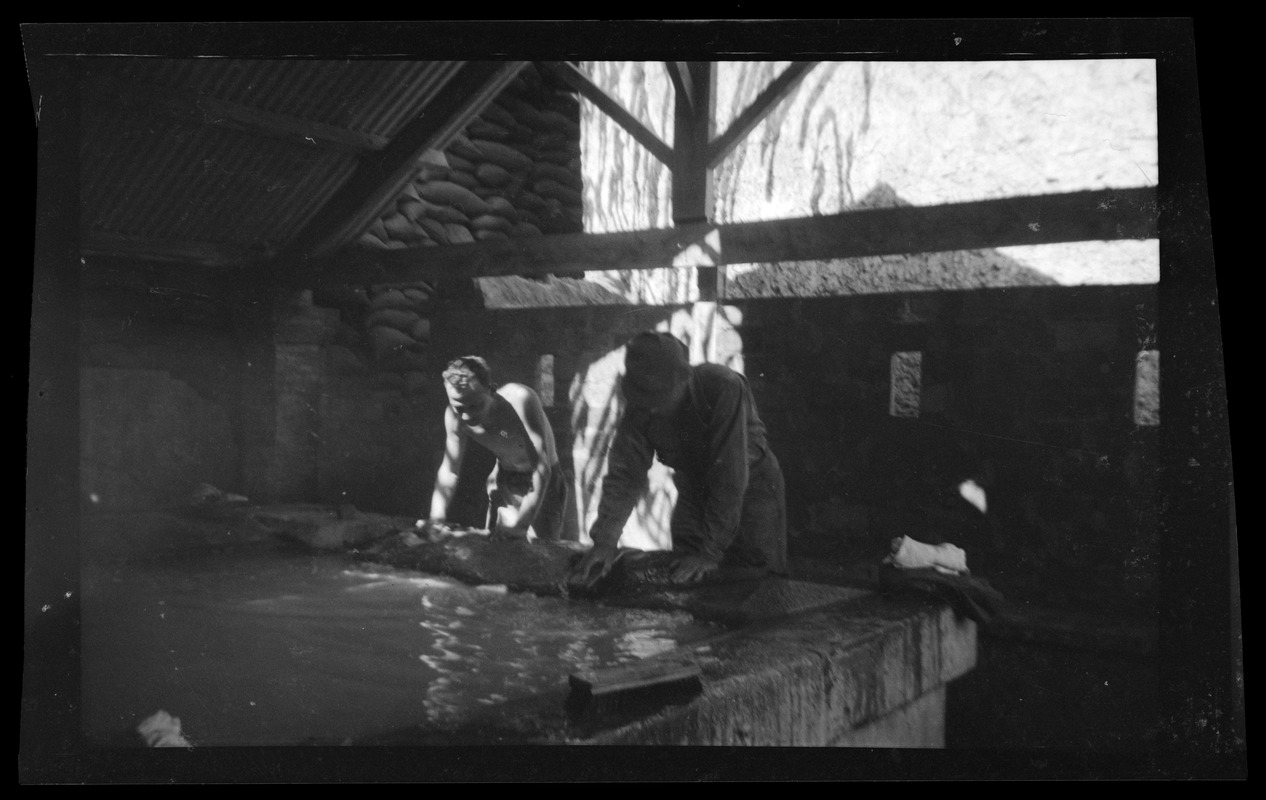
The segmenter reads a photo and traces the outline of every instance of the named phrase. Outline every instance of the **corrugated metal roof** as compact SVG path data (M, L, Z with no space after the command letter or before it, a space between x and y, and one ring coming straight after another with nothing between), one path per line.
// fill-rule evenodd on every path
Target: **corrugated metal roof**
M262 259L281 248L352 175L361 156L383 146L420 113L464 63L370 60L319 61L299 59L273 60L101 58L88 63L82 88L81 231L85 250L103 252L127 242L136 243L133 252L144 253L148 243L191 244L229 260L249 252Z

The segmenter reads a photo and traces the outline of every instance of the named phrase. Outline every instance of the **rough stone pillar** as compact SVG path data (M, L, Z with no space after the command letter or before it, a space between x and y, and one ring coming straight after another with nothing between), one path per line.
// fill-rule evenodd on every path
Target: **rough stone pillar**
M252 499L265 502L316 502L318 490L318 466L321 455L321 399L326 390L327 375L325 345L332 339L339 312L313 305L311 291L304 290L279 299L273 309L271 334L255 347L253 356L267 362L263 370L259 370L246 394L246 403L258 403L252 446L246 457L246 471Z

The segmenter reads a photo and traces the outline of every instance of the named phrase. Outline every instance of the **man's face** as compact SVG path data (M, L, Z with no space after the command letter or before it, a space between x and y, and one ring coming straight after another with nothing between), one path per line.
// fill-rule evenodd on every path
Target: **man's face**
M653 413L661 415L669 414L676 410L686 396L688 384L685 380L665 384L648 397L649 410Z
M450 405L461 421L467 425L478 426L486 420L491 404L490 391L476 377L465 378L460 376L450 380L446 380L445 385Z

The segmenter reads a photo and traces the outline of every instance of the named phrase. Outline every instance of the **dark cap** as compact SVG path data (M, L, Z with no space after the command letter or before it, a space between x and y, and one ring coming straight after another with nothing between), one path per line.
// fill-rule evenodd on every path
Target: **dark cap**
M687 346L671 334L658 332L643 332L632 338L626 345L625 362L625 372L622 382L622 387L625 398L629 403L647 408L654 408L670 395L675 387L689 378L690 368Z

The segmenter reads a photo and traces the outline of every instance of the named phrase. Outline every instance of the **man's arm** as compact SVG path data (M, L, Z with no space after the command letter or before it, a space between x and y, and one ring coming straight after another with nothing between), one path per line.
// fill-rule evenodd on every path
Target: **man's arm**
M625 415L617 425L615 437L607 458L607 472L602 483L602 490L597 517L589 532L593 545L577 563L569 580L589 587L608 574L622 553L618 547L623 528L647 482L647 473L653 462L654 452L644 432L626 410Z
M519 385L509 385L503 394L519 417L537 455L536 464L532 474L531 489L523 498L517 511L517 520L507 520L508 527L526 532L537 516L551 476L553 467L557 463L556 446L552 429L538 395L533 389Z
M437 472L428 521L442 524L446 519L448 506L457 488L458 476L465 453L466 443L465 437L461 435L458 418L451 407L446 407L444 419L446 438L445 449L443 459Z
M617 546L625 524L647 484L647 474L653 462L654 452L645 432L627 410L617 426L613 442L607 458L607 472L603 479L601 497L597 516L590 530L590 536L595 546L602 545L613 548Z

